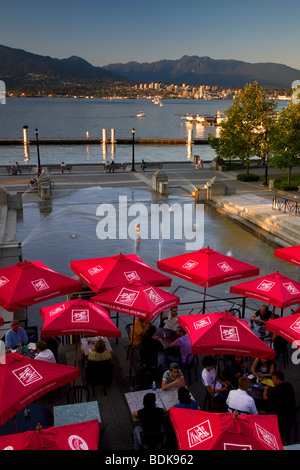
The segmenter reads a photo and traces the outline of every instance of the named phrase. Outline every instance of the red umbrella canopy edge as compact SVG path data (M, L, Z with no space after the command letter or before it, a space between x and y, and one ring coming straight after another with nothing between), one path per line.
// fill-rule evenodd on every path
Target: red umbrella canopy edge
M186 253L159 261L157 263L157 267L163 271L177 276L188 281L206 288L243 278L255 276L259 274L259 268L244 262L220 253L208 247L191 253Z
M295 245L288 247L275 249L274 254L277 257L283 260L287 261L296 265L300 265L300 245Z
M274 350L267 345L254 334L246 321L238 318L226 312L215 312L215 313L196 315L186 315L178 317L178 323L189 335L192 347L192 354L229 354L233 355L238 354L251 357L259 357L269 359L274 359L275 355Z
M97 258L70 261L70 266L73 272L79 276L95 293L113 288L131 281L140 280L153 285L164 287L170 287L172 279L149 266L134 254L125 255L121 254L109 257Z
M49 268L39 261L24 261L12 266L6 267L0 269L0 305L5 309L9 311L13 311L39 303L52 298L80 291L83 287L81 282L56 272Z
M16 353L11 353L1 357L0 366L0 424L2 425L19 411L38 398L51 391L75 380L79 377L79 368L27 358Z
M233 293L260 300L265 303L269 303L275 307L284 308L300 303L300 283L282 274L277 271L255 279L241 283L230 287L230 292Z

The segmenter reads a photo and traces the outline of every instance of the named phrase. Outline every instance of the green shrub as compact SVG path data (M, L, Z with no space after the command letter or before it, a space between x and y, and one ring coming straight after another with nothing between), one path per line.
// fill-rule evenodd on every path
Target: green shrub
M237 180L245 182L248 181L259 181L260 177L259 175L253 174L237 174Z
M298 186L292 185L287 185L287 183L283 183L282 182L278 183L275 183L274 186L276 189L284 191L296 191L298 190Z

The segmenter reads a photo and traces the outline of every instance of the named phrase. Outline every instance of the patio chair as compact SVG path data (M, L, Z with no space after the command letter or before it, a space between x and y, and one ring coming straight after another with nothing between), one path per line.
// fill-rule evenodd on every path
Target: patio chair
M104 394L107 395L107 388L112 384L114 366L110 360L105 360L103 361L88 361L86 369L86 384L87 388L90 384L92 387L93 395L95 395L95 389L97 385L102 385L104 389Z
M133 389L134 391L143 390L147 390L152 388L153 379L152 375L146 372L141 372L132 377L132 383Z
M230 313L235 316L239 318L243 318L242 317L240 310L236 308L230 308L229 310L229 314Z
M90 392L88 388L84 386L79 385L77 386L72 386L68 392L67 397L68 404L82 403L84 401L89 402L90 400Z

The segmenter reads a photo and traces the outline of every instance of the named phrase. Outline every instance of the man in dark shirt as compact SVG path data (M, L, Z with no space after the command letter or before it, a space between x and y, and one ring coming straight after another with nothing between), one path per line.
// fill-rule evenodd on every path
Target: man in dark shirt
M278 422L280 433L282 437L285 435L288 425L292 424L295 419L295 412L296 408L295 395L294 390L291 384L285 381L284 373L278 370L273 372L271 377L274 387L266 386L263 395L264 399L268 401L268 414L276 414L278 418Z
M163 423L167 410L163 408L156 407L156 398L155 393L147 393L144 397L143 402L144 408L141 409L134 412L132 415L135 420L140 420L140 424L135 426L133 435L134 441L134 450L140 450L141 446L141 438L140 433L144 431L145 432L157 432L164 431L164 427Z
M159 354L164 351L165 347L161 338L156 335L156 327L153 325L149 327L149 328L145 334L142 339L142 345L141 354L142 362L145 368L149 370L158 366L159 365L163 365L162 362L164 362L164 355Z

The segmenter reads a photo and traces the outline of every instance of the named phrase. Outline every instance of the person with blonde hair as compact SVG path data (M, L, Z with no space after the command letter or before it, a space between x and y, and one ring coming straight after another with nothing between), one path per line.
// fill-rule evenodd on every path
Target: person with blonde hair
M104 339L102 338L98 338L100 339L96 342L94 350L93 348L88 356L88 360L93 361L97 361L112 360L112 357L110 352L106 349L106 345Z

